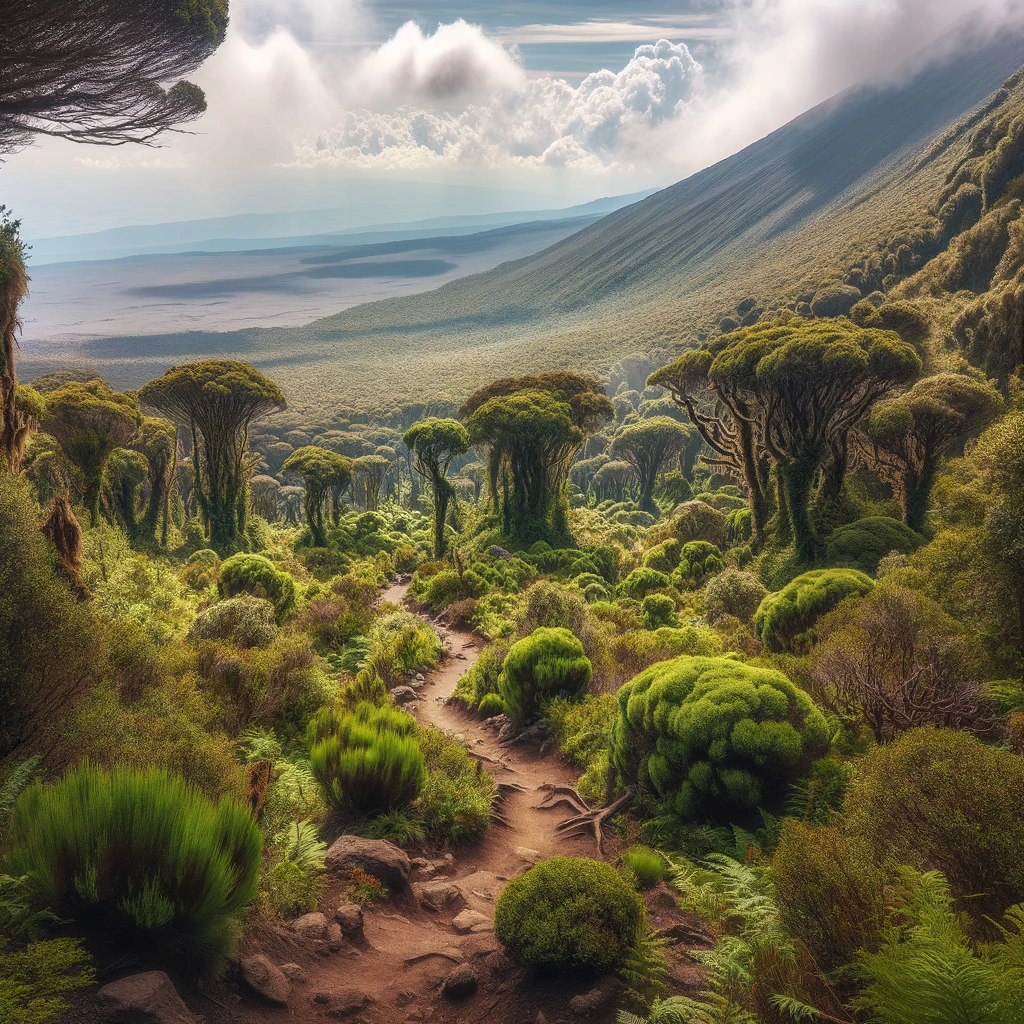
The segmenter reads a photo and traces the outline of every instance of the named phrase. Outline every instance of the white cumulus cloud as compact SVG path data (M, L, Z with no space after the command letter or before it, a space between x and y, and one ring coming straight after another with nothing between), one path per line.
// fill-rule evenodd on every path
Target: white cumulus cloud
M654 128L679 117L700 91L703 69L685 46L664 40L637 48L633 57L619 73L603 69L588 76L577 86L549 76L528 80L511 53L486 38L479 28L460 22L425 37L416 26L406 25L391 41L366 58L355 77L357 96L372 81L374 99L390 96L403 104L390 111L361 106L348 110L338 123L302 141L296 148L296 163L357 167L405 168L469 162L484 167L511 166L563 167L592 170L628 164L644 152ZM433 102L433 108L412 102L424 96ZM447 97L444 109L436 106Z

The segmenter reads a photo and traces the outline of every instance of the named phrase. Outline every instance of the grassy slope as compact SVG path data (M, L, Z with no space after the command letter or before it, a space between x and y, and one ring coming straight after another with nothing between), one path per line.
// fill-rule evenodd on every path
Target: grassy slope
M1024 61L1024 40L1011 40L921 75L901 86L849 96L824 104L728 160L604 219L542 253L427 293L360 306L301 328L102 340L80 354L118 384L138 384L179 359L227 352L256 363L281 383L295 408L326 412L339 405L379 405L446 394L458 398L483 381L505 374L566 367L602 370L626 352L644 349L673 350L693 343L747 296L770 308L813 292L819 281L882 246L896 234L928 222L929 209L963 146L962 132L953 132L942 147L929 145L936 136L979 104Z

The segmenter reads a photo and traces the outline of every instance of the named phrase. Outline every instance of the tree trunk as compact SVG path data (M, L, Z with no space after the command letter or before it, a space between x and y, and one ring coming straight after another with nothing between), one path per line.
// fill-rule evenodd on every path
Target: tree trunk
M794 547L800 560L808 563L814 560L817 545L810 519L810 494L812 482L818 461L801 460L779 465L779 474L785 498L789 521L792 531Z

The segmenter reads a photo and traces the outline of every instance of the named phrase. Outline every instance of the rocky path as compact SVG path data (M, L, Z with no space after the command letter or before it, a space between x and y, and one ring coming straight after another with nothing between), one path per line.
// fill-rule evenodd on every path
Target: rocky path
M418 720L462 737L502 790L499 817L477 842L460 845L455 851L425 851L413 860L409 887L397 887L393 898L363 908L361 935L348 927L344 939L338 931L342 883L333 878L317 914L290 924L261 920L249 932L237 954L250 975L263 973L263 999L237 974L201 992L182 991L196 1022L215 1023L292 1021L309 1024L341 1019L358 1024L429 1022L433 1024L567 1024L591 1020L608 1024L615 1019L615 983L537 977L507 959L495 940L492 922L495 902L508 880L536 861L559 855L597 856L595 843L589 838L564 839L555 828L574 812L564 805L542 810L548 784L572 785L577 774L552 750L541 753L534 744L503 745L479 720L448 701L459 679L478 658L484 646L476 636L432 623L441 636L449 655L419 685L419 701L409 707ZM648 900L653 925L662 929L687 924L664 889ZM689 990L696 977L681 948L672 965L680 990ZM403 605L409 585L395 583L380 600ZM174 1012L166 1024L192 1024ZM87 1013L76 1020L105 1020ZM153 1024L165 1024L161 1017L146 1017Z

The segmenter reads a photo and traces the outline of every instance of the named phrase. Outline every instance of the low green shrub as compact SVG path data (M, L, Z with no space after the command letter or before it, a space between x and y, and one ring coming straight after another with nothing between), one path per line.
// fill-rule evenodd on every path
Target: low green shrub
M642 566L662 573L669 576L679 563L681 544L676 538L670 538L656 545L645 552L642 559Z
M688 542L682 546L680 558L678 565L671 575L671 583L681 589L699 587L707 577L713 576L725 569L721 551L717 546L706 541L696 540Z
M1024 901L1024 861L1019 854L1024 845L1024 758L984 745L967 733L927 727L904 733L893 742L873 749L858 766L847 799L851 832L865 839L879 858L890 857L900 863L941 870L949 882L958 907L969 914L977 931L991 933L990 919L999 920L1009 906Z
M639 889L650 889L664 878L667 864L661 854L654 850L641 846L636 846L625 851L621 857L622 863L634 880Z
M610 865L585 858L559 857L542 862L510 881L497 901L494 920L497 938L513 956L540 970L573 974L604 973L620 966L639 939L646 921L643 902L633 887Z
M238 553L225 560L220 569L218 588L222 597L233 597L245 593L272 601L279 622L293 609L295 601L295 585L290 575L277 569L271 561L262 555Z
M417 797L426 779L424 757L414 734L415 722L405 713L389 707L378 708L363 702L349 713L325 709L311 722L309 733L311 767L332 808L368 815L407 806Z
M640 568L634 570L619 584L618 591L621 596L639 600L651 593L666 589L671 585L669 575L651 568Z
M465 747L438 729L429 726L418 733L427 768L427 777L417 805L427 835L435 841L457 843L478 835L488 827L496 794L492 778L468 752Z
M247 594L217 602L198 614L189 631L189 637L193 640L226 640L245 648L264 647L271 643L278 634L275 609L270 601Z
M510 715L519 720L530 720L538 714L544 701L559 695L576 696L584 691L592 676L592 664L585 654L582 643L566 628L537 628L530 636L513 644L505 658L499 684L500 692Z
M369 838L388 841L403 848L422 842L427 834L418 815L409 809L405 808L385 812L374 819L369 826Z
M730 568L712 578L708 583L704 592L704 606L709 620L713 622L726 616L733 616L743 623L749 623L767 593L766 589L754 574Z
M852 569L822 569L807 572L797 577L780 590L769 594L763 599L754 616L754 630L767 650L777 653L800 653L813 639L813 628L818 619L850 596L862 596L871 590L874 585L873 581L863 573Z
M5 870L15 876L28 875L35 900L88 933L119 940L129 949L146 949L207 975L215 975L224 967L233 947L238 916L257 895L262 839L249 810L230 798L214 803L175 777L158 770L141 773L119 768L108 774L83 764L52 786L33 785L16 801L11 820Z
M720 820L727 822L750 815L756 808L777 806L789 785L805 771L813 760L828 751L830 740L825 720L808 695L779 672L727 659L686 656L654 665L623 686L617 695L618 713L611 730L612 761L622 784L636 786L641 794L661 804L665 811L689 821Z
M477 711L481 719L488 719L506 713L506 706L504 701L498 693L488 693L481 700L477 708Z
M52 1024L71 1006L62 994L91 986L96 978L89 956L77 939L64 938L30 943L23 948L12 948L9 940L0 937L0 1020L7 1024Z
M498 695L500 675L505 654L498 645L492 645L483 649L477 660L457 682L452 699L462 703L469 711L478 708L482 700L489 694Z
M378 618L369 631L369 648L366 667L382 678L386 685L394 685L401 676L415 669L433 668L438 664L443 650L441 642L434 629L417 616L405 611L397 611Z
M875 574L881 559L892 552L909 555L922 545L923 540L915 531L899 520L884 516L871 516L840 527L833 531L827 541L825 557L830 566L856 569L867 574Z
M641 610L648 630L654 630L664 627L673 628L676 624L675 602L668 595L660 594L648 594L641 603Z

